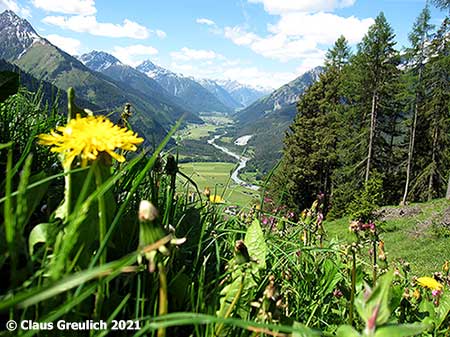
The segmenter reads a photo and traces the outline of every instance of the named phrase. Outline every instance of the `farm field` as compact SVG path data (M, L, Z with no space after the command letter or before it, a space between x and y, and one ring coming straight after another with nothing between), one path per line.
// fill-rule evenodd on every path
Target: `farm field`
M180 170L196 182L200 191L202 191L208 186L212 194L223 195L226 204L237 205L244 207L252 206L252 204L256 203L259 197L258 193L245 188L234 183L230 178L230 172L235 168L235 164L218 162L193 162L180 165ZM184 184L185 180L182 177L179 182ZM189 188L194 191L192 184Z

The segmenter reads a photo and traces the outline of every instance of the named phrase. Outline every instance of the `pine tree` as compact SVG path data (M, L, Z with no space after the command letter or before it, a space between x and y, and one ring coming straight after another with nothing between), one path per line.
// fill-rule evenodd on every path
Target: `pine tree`
M429 141L431 141L431 157L429 163L424 172L428 178L427 195L428 200L443 195L450 165L449 161L450 153L450 110L450 19L446 17L431 43L430 48L430 58L427 64L427 75L424 80L427 89L426 116L430 124L429 135Z
M350 57L350 50L344 36L337 40L334 46L327 54L325 71L320 77L319 81L312 85L301 98L297 107L298 113L285 138L283 156L281 163L274 177L271 190L278 195L281 202L298 211L310 206L319 193L324 193L325 205L331 194L332 188L331 176L337 163L336 149L339 111L342 107L342 94L341 90L342 72Z
M374 163L374 161L382 162L380 156L382 156L381 145L383 141L381 133L381 126L379 123L395 114L392 104L394 93L393 89L399 76L399 71L397 67L399 63L399 57L398 53L394 48L395 44L394 40L395 36L391 27L387 21L383 13L380 13L364 38L358 47L359 51L355 60L356 64L356 68L360 76L359 89L367 93L367 95L362 95L361 107L363 115L370 111L369 115L370 121L367 149L367 157L364 182L369 181L371 169L378 167Z
M433 26L429 23L431 18L428 6L426 6L413 25L413 29L409 36L411 47L405 51L406 61L407 67L405 77L411 84L409 91L410 98L408 103L412 112L409 142L408 149L406 171L406 178L402 201L403 205L407 201L413 168L413 161L416 142L416 131L419 126L419 134L423 134L423 130L426 130L426 124L422 117L424 91L423 80L424 71L427 54L427 44L429 44L430 36ZM421 122L418 125L418 120Z
M432 0L433 4L437 7L443 10L448 9L450 9L450 0Z

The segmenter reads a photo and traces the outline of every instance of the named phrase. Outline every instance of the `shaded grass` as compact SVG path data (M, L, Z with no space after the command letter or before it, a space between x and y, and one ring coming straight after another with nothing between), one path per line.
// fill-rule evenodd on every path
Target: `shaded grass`
M410 263L412 273L419 276L427 275L429 276L436 271L441 271L443 265L446 260L450 260L450 237L441 236L436 233L434 229L433 223L438 223L442 218L443 211L450 206L450 201L443 199L438 199L430 202L413 204L409 207L416 207L421 211L417 214L407 215L398 217L388 218L382 225L383 231L379 237L384 241L388 259L391 263L402 259ZM324 225L328 235L328 240L336 239L340 242L351 242L356 238L348 229L349 223L349 219L347 217L331 221L326 221ZM398 206L393 207L385 207L387 211L401 208Z

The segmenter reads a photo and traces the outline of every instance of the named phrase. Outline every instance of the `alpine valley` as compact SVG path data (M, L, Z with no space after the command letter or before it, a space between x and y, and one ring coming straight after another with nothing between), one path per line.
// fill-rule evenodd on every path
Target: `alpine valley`
M248 145L248 153L252 153L252 159L247 166L253 170L267 172L280 156L284 132L292 121L296 113L295 105L298 98L310 84L316 80L322 68L317 68L272 92L270 88L254 87L230 80L219 80L188 77L163 68L148 59L136 67L128 66L109 53L95 50L80 56L68 54L39 35L27 20L21 18L12 11L8 10L0 14L0 70L20 72L22 84L34 91L42 83L48 101L52 103L54 94L59 90L63 92L72 86L76 91L79 105L90 108L95 112L100 110L112 112L112 119L117 119L126 103L130 103L134 112L131 119L132 128L144 136L148 145L156 144L163 138L171 127L182 117L184 122L182 127L209 128L211 121L207 116L225 116L230 123L224 124L214 130L228 133L234 140L243 135L253 135ZM212 154L202 159L215 160L228 157L206 143L206 139L180 141L184 161L196 160L192 153L199 152ZM268 149L268 143L263 140L270 136L273 141ZM63 107L65 95L60 95L64 97L61 102Z

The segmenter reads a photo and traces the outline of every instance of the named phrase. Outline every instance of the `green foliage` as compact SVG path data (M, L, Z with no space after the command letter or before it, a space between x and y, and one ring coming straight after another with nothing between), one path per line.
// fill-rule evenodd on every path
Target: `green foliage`
M383 184L382 179L380 174L374 174L365 184L363 190L357 193L353 201L349 204L347 212L352 220L360 221L365 222L373 221L375 216L375 212L383 202Z

